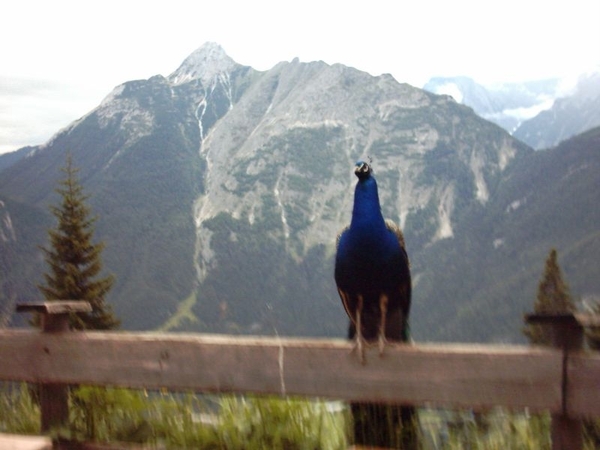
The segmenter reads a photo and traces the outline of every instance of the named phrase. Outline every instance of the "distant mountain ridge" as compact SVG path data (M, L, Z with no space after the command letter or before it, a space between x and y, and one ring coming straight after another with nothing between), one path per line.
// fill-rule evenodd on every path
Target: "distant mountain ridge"
M533 117L543 110L548 109L559 94L560 79L551 79L521 83L504 83L485 86L468 77L437 77L430 80L424 85L423 89L441 95L451 95L458 102L473 108L478 115L499 125L511 133L523 122Z
M580 78L574 90L570 95L556 99L552 107L541 112L536 116L522 123L512 135L536 149L540 149L552 147L571 137L596 127L600 125L600 71Z
M356 159L372 156L385 216L403 224L415 282L412 327L414 338L456 340L519 340L520 314L532 302L527 289L538 281L518 276L519 268L498 258L502 251L517 252L526 244L507 219L506 207L537 204L530 199L542 182L514 184L520 167L528 167L534 151L456 101L396 82L391 76L376 77L340 64L282 62L265 73L234 63L217 44L208 43L197 50L170 76L127 82L115 88L100 105L45 144L25 150L25 156L0 171L0 199L6 207L0 213L9 218L16 239L0 241L2 255L17 255L18 265L1 258L0 305L6 318L13 300L36 298L35 285L44 269L37 246L46 242L45 230L50 222L47 206L57 200L54 191L66 151L71 151L94 213L98 214L97 236L108 244L104 253L105 268L116 275L116 284L109 298L127 328L192 330L213 332L334 336L345 336L346 318L334 288L332 259L336 233L349 222L354 180L351 171ZM507 293L486 271L492 266L520 292L500 310L489 306L489 301ZM531 249L521 260L535 272L538 259L542 265L549 238L529 235ZM480 328L468 320L474 310L483 324L502 317L502 323ZM580 240L588 232L575 217L571 224ZM576 291L595 292L586 278L574 285ZM577 218L591 212L575 207L586 198L572 203ZM583 194L568 182L560 192ZM597 180L595 173L582 169L586 180ZM538 219L545 224L545 208L539 205ZM478 296L492 289L493 296L477 302ZM571 248L573 243L566 238L560 248ZM575 257L570 267L579 268L580 261ZM581 165L589 155L580 153Z
M557 145L564 140L600 125L600 72L592 72L580 76L576 84L567 90L562 81L558 79L552 79L519 83L509 83L484 86L467 77L432 78L423 88L438 94L452 95L457 101L473 108L475 112L484 118L500 125L516 137L535 149L549 148Z

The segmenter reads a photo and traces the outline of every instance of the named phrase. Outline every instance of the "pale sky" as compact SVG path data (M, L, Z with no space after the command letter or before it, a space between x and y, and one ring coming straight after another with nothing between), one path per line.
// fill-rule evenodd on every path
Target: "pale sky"
M237 62L261 70L268 70L279 62L298 58L303 62L322 60L329 64L340 63L377 75L390 72L398 81L421 87L433 76L467 75L482 83L539 79L554 77L575 77L579 74L600 67L600 0L493 0L358 0L354 1L322 0L222 0L166 1L102 0L6 0L0 6L0 153L43 143L57 131L95 108L116 85L135 79L146 79L157 74L168 76L191 53L207 41L217 42Z

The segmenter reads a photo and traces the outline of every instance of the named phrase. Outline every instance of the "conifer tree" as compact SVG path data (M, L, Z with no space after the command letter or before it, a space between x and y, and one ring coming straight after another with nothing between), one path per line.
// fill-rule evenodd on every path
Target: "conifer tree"
M539 283L537 296L534 306L534 313L551 313L555 314L566 313L571 313L575 311L575 307L570 294L569 287L563 280L560 268L557 259L557 251L553 248L550 252L545 264L545 268L543 276ZM532 344L545 345L551 345L551 334L541 325L535 325L529 324L522 330Z
M98 276L102 269L101 254L105 244L92 242L96 217L90 217L90 210L85 202L89 197L85 195L77 177L78 169L73 166L71 155L67 154L66 167L62 169L66 177L59 182L60 187L55 190L63 198L59 206L51 206L50 210L57 220L57 227L48 231L50 244L48 248L41 247L45 255L45 260L49 268L48 272L43 274L45 283L38 286L47 301L60 300L75 300L88 301L92 306L92 312L72 314L70 318L70 328L81 330L85 329L104 330L117 328L121 323L103 299L113 284L114 279L112 275L102 277Z

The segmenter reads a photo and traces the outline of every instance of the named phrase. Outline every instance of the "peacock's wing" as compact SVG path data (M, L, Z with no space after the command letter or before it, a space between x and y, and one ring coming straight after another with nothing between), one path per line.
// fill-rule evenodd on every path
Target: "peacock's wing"
M410 268L410 262L408 259L408 255L407 255L405 242L402 230L400 228L395 222L390 219L386 219L385 222L387 229L395 234L401 247L404 251L407 256L407 261ZM339 240L339 235L338 238Z

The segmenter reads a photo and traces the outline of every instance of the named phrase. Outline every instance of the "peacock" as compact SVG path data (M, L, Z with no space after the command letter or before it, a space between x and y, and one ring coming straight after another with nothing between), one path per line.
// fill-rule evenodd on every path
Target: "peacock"
M355 346L361 363L365 363L365 346L367 342L378 341L379 353L383 353L387 340L406 342L408 338L408 321L411 299L411 280L409 263L403 235L399 227L390 220L384 220L381 210L377 185L371 166L363 161L357 161L354 172L358 179L355 189L351 223L338 235L335 262L335 280L339 294L347 314L350 318L349 338L355 340Z

